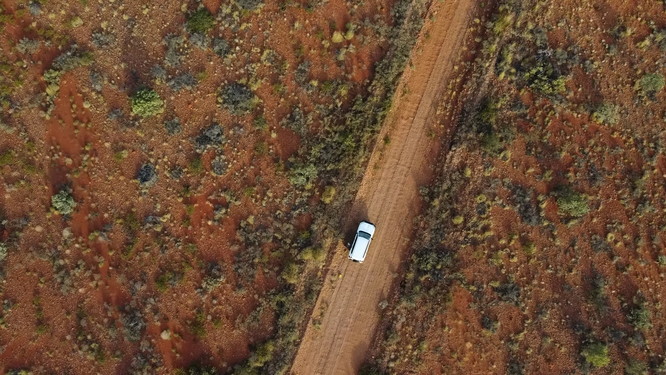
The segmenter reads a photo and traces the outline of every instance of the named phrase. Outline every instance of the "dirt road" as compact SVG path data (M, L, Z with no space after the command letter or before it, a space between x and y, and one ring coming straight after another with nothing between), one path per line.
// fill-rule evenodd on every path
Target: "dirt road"
M447 0L434 2L431 13L436 15L426 23L413 54L413 69L408 67L403 77L390 113L380 135L381 140L388 134L389 143L379 142L372 155L352 210L359 219L368 219L377 225L377 233L364 264L352 263L346 259L346 249L340 243L296 356L292 372L299 375L330 374L355 374L364 359L380 317L380 302L387 297L403 255L407 250L412 228L412 219L417 215L419 186L427 182L427 176L432 163L430 157L438 139L427 136L429 123L442 90L454 76L454 64L460 55L472 14L474 0Z

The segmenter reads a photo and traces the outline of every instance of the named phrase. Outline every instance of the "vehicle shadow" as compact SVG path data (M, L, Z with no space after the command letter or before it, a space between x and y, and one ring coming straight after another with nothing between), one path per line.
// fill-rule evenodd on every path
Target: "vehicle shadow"
M355 236L357 227L360 221L366 220L372 222L371 218L368 218L367 207L366 202L356 201L352 206L347 216L347 220L345 221L342 233L343 237L342 239L344 244L346 248L349 248Z
M370 342L364 341L355 346L352 356L352 360L350 366L354 371L354 373L359 373L362 367L364 367L365 362L367 353L369 348Z

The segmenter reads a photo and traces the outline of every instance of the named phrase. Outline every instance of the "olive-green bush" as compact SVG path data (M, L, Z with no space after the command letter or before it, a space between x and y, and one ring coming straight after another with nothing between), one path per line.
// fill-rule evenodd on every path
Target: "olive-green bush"
M57 212L63 215L70 215L74 210L77 204L73 197L72 197L70 189L63 189L56 194L52 196L51 200L52 206Z
M609 351L607 346L601 343L593 343L584 347L581 353L585 360L593 366L598 368L607 366L610 362L610 358L608 352Z
M164 112L164 102L160 97L157 92L149 88L141 88L135 92L131 99L131 106L133 114L143 117L149 117Z
M640 91L642 95L647 96L651 96L662 90L666 84L666 80L662 74L656 73L646 73L637 81L636 86Z
M558 213L563 216L568 216L577 218L583 216L589 212L588 200L586 196L574 191L569 188L564 188L559 191L557 195Z
M195 33L205 33L211 29L215 23L215 18L206 8L202 8L197 10L189 15L186 23L186 27L190 32Z

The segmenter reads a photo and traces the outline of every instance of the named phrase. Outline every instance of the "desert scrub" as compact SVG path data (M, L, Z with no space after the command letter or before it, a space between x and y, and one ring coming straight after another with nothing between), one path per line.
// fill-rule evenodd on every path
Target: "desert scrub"
M636 83L636 87L640 92L642 96L651 97L663 89L666 83L663 75L658 73L647 73L642 76Z
M334 186L326 186L325 190L324 191L321 196L321 200L326 204L330 204L333 200L335 196L336 192L336 190Z
M22 54L31 54L37 51L42 43L38 40L35 40L23 37L18 43L17 43L15 47L18 52Z
M300 279L301 271L299 267L296 263L290 263L285 266L281 276L286 282L290 284L294 284L298 283Z
M269 340L258 347L249 359L248 363L251 368L261 368L266 363L272 359L275 349L275 345L273 341Z
M613 104L609 103L602 103L595 111L592 116L593 120L599 123L612 125L618 123L619 114L619 110L617 106Z
M566 89L565 84L566 77L560 76L552 66L544 63L540 63L522 75L529 87L547 96L552 96L563 93Z
M222 106L233 114L240 115L249 112L255 108L258 103L258 99L249 87L243 84L237 82L233 82L225 85L219 92L218 101Z
M175 375L215 375L219 372L213 367L207 366L197 363L191 365L185 369L179 369L175 370Z
M7 151L0 152L0 167L11 164L14 162L14 158L13 154L11 150L5 150Z
M81 66L87 66L93 63L93 56L91 52L79 50L75 44L66 52L60 55L54 59L50 69L46 70L43 74L43 79L46 83L46 87L47 101L51 102L55 97L59 91L60 79L65 72L69 71Z
M576 218L581 217L588 213L589 209L587 198L582 194L576 192L569 188L562 188L557 194L558 213L563 216L575 217Z
M215 23L215 19L213 15L205 8L201 8L194 12L189 15L186 24L187 30L193 33L205 33L213 27Z
M650 312L643 301L637 304L637 306L631 310L628 316L629 322L633 325L635 329L642 331L649 329L652 326L650 316Z
M206 320L206 314L202 311L198 311L194 318L190 323L190 330L195 337L199 338L203 338L206 334L206 330L205 326Z
M610 358L608 354L608 347L601 343L593 343L584 347L581 353L585 360L593 366L598 368L607 366L610 362Z
M629 363L625 368L625 374L630 375L645 375L649 374L648 369L648 365L644 362L632 359ZM660 372L662 371L657 371Z
M317 168L311 164L297 166L292 169L289 178L290 183L296 186L301 187L305 187L305 189L309 189L312 187L312 183L316 180L318 173Z
M8 253L7 245L4 243L0 242L0 262L2 262L6 257Z
M224 39L220 38L214 38L212 42L212 49L215 54L221 57L225 57L230 51L230 47L228 42Z
M71 194L71 190L67 188L61 190L56 194L52 196L51 201L53 209L60 214L65 215L70 215L74 210L77 204Z
M135 92L131 99L132 113L145 118L164 112L164 102L160 97L157 92L149 88L141 88Z
M299 255L300 259L307 261L311 261L318 264L323 262L326 258L326 254L322 248L318 247L308 247L302 251Z
M176 76L168 81L167 84L172 90L177 92L183 89L187 89L192 90L198 83L196 77L190 73L184 73L184 74Z

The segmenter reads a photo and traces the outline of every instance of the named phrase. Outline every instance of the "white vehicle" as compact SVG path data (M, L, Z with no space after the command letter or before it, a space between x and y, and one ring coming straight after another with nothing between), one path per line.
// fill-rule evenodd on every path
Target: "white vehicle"
M355 262L362 263L366 257L369 246L375 231L375 225L369 222L365 221L361 221L359 225L353 242L350 248L349 259Z

